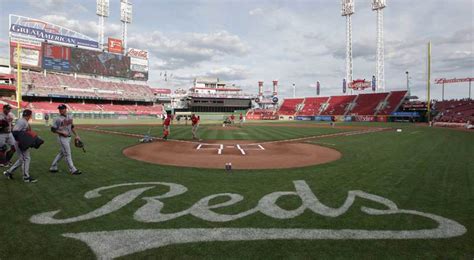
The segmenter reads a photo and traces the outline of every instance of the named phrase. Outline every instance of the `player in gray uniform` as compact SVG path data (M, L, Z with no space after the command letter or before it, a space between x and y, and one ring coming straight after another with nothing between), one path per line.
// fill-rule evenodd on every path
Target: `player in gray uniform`
M58 107L60 116L54 120L51 129L52 132L58 135L58 142L60 145L60 150L51 165L50 170L53 173L58 172L58 162L64 157L68 165L70 173L74 175L78 175L82 173L74 165L71 152L70 143L72 134L74 134L76 139L80 139L79 135L78 135L74 129L73 120L72 116L67 114L67 109L66 105L62 104Z
M0 115L0 148L6 150L6 155L5 162L0 163L0 166L7 166L11 164L10 161L13 156L15 152L15 140L11 132L12 128L12 123L15 118L15 116L10 112L12 108L10 105L7 104L3 106L3 111ZM5 147L8 145L10 147Z
M19 159L12 165L10 169L9 169L3 173L8 179L14 179L12 174L15 170L21 166L23 171L23 178L24 182L33 183L38 181L29 175L29 168L31 159L29 149L22 151L19 147L17 142L15 142L15 146ZM28 122L32 116L32 111L28 109L25 109L22 114L22 118L17 121L13 129L14 132L23 132L30 131L31 128Z

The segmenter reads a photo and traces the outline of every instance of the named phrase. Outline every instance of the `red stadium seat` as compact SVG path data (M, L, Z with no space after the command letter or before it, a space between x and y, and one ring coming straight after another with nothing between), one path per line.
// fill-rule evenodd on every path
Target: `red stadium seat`
M381 103L382 102L387 98L388 94L389 93L373 93L369 94L359 94L355 105L351 111L350 114L355 115L374 115L376 112L376 110Z
M329 98L327 97L309 97L304 99L304 101L302 110L298 112L298 115L305 116L310 116L319 115L321 106L322 104L326 103Z
M297 98L293 99L285 99L279 109L278 112L279 115L283 115L292 116L296 114L297 110L297 106L301 104L302 103L304 99L302 98Z
M385 105L383 109L378 112L378 115L389 115L397 110L406 96L407 95L407 91L392 91L389 95L389 96Z
M349 95L345 96L331 96L329 100L328 101L329 105L326 108L321 114L322 115L344 115L349 104L353 102L353 101L356 97L356 95Z

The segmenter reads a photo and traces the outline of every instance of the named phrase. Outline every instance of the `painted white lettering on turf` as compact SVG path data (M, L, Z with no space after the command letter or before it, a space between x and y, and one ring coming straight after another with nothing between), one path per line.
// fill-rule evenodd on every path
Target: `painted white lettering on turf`
M32 216L29 220L33 223L40 224L61 224L70 223L92 219L106 215L118 210L131 202L144 192L155 187L156 186L152 186L129 191L117 196L103 206L87 214L75 217L64 219L55 219L54 216L61 211L58 210L46 212ZM106 190L118 187L141 185L163 185L169 187L170 191L158 197L163 197L163 198L175 196L186 192L187 188L178 184L158 182L139 182L135 183L131 183L121 184L98 188L88 192L83 196L87 199L90 199L100 197L100 192Z
M321 203L305 181L293 181L296 191L280 191L271 193L262 197L255 208L233 215L217 213L211 210L233 205L243 200L243 196L231 193L223 193L211 195L201 199L188 209L174 213L161 213L164 203L160 200L181 195L186 192L187 188L179 184L159 182L145 182L121 184L103 187L87 192L84 198L89 199L100 197L100 192L106 190L118 187L141 185L159 185L167 187L169 191L161 195L143 198L147 203L135 212L134 219L141 222L163 222L187 215L191 215L202 220L213 222L228 222L260 212L269 217L279 219L291 219L303 214L307 209L319 215L330 217L337 217L347 212L354 202L356 197L375 202L384 205L387 209L377 209L366 207L361 207L361 211L367 214L376 216L381 215L404 214L419 216L438 222L438 227L433 229L409 230L370 230L348 229L276 229L242 228L185 229L131 230L106 231L62 234L66 236L86 242L99 258L112 258L122 256L149 249L174 244L209 241L231 241L277 239L423 239L446 238L460 236L466 232L466 228L457 222L437 215L411 210L399 209L395 203L383 197L360 191L349 191L345 202L338 208L331 208ZM42 213L32 216L30 221L38 224L63 224L87 220L103 216L118 210L131 202L143 193L157 186L149 186L128 191L115 197L103 206L89 213L80 216L63 219L53 218L60 210ZM293 210L285 210L277 205L277 200L284 196L298 196L302 202L301 206ZM211 201L220 197L228 197L227 201L210 205Z

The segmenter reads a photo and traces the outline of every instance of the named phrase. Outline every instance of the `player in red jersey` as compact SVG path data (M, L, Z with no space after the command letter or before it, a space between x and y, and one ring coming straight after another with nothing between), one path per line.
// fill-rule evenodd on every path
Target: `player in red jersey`
M171 116L170 114L167 114L166 118L163 123L163 138L161 139L166 140L167 140L168 136L170 133Z
M192 133L193 139L199 139L197 135L197 133L199 125L200 118L194 114L193 113L191 117L192 125Z

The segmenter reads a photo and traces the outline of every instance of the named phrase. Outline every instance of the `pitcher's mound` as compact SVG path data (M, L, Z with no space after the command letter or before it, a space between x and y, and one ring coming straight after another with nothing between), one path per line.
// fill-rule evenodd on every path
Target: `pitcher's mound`
M287 142L263 143L257 143L253 141L233 140L217 140L215 141L198 142L162 141L136 145L125 149L123 152L125 156L138 160L157 164L187 167L224 169L226 163L232 163L232 169L276 169L301 167L321 164L330 162L341 158L341 153L333 149L306 143Z

